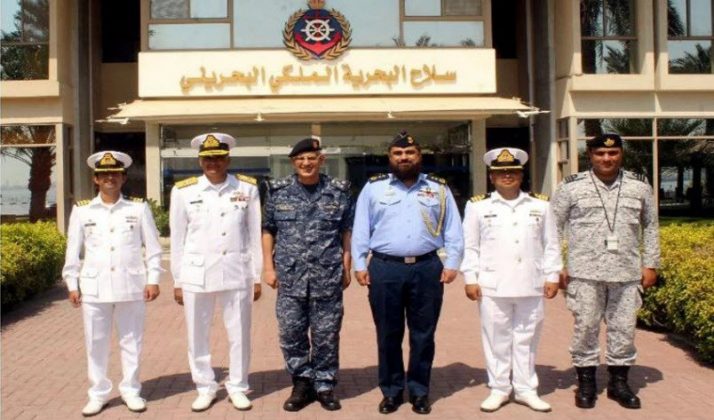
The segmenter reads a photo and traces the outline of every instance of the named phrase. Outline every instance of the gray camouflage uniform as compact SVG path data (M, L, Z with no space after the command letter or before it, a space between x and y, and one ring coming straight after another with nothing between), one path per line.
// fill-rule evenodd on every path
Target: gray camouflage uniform
M566 292L566 302L575 319L574 331L570 350L574 366L578 367L595 366L599 365L599 327L604 316L607 327L607 364L613 366L634 364L636 353L634 342L637 310L641 307L640 284L643 267L654 268L659 267L659 235L657 211L650 186L645 177L628 171L621 171L620 175L612 185L605 185L590 170L566 177L557 189L551 202L561 237L567 239L568 247L567 269L571 279ZM596 184L612 226L619 191L619 202L613 230L619 242L617 251L607 251L606 238L611 235L601 201L595 189Z
M295 175L271 181L264 209L263 230L272 234L275 239L274 261L279 284L276 308L279 330L280 345L290 375L311 379L318 392L333 388L336 383L338 367L339 335L343 314L342 290L343 272L342 234L351 229L354 215L353 203L350 193L350 183L321 174L319 183L314 193L309 193L297 180ZM312 353L308 334L308 329L311 333Z

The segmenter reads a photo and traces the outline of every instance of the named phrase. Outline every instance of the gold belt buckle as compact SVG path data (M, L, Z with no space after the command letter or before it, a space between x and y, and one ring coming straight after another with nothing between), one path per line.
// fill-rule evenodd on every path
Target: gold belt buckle
M412 264L416 263L416 257L412 257L414 256L410 257L404 257L404 263L407 264Z

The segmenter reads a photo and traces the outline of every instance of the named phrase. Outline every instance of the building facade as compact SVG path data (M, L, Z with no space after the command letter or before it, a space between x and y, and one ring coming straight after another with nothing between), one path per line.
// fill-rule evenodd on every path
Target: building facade
M232 150L231 170L265 179L291 173L288 152L292 143L311 134L323 138L329 174L351 180L357 190L371 174L386 170L386 146L395 133L407 128L424 146L424 169L447 178L459 202L490 188L480 157L486 149L509 144L530 151L527 186L549 194L562 177L586 168L584 140L602 132L619 132L626 140L627 168L646 174L657 192L662 214L703 215L714 213L714 147L713 0L325 0L279 0L268 2L244 0L2 0L2 108L2 219L56 218L62 228L72 201L94 194L84 159L95 150L112 147L130 153L136 162L129 172L128 190L168 205L169 188L178 180L200 172L188 140L202 131L224 131L236 137L239 145Z

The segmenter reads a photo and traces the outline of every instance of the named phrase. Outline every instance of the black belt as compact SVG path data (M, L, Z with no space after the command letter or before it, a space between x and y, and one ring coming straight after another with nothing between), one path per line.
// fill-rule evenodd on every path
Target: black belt
M381 253L376 251L372 251L372 256L383 260L388 261L400 262L406 264L413 264L417 262L424 261L438 256L436 250L427 253L419 256L403 257L393 256Z

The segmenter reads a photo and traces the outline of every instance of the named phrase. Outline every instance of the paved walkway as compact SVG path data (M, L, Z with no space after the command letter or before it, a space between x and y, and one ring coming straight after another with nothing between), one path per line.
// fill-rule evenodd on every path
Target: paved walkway
M277 340L277 328L274 314L275 292L264 287L264 294L254 307L252 374L250 378L254 408L246 413L233 410L223 389L216 404L206 413L192 413L189 408L194 395L186 358L186 340L182 312L171 298L171 284L167 276L162 283L162 296L148 307L142 370L143 395L148 401L148 411L142 414L131 414L121 402L115 389L109 407L97 418L108 419L140 418L145 419L199 418L294 419L386 419L418 418L447 419L500 418L569 419L714 419L714 369L699 364L678 344L665 335L642 330L638 331L639 365L632 370L632 382L643 401L643 410L624 410L601 393L596 409L580 410L573 406L574 375L567 350L573 322L561 295L547 304L546 322L537 360L541 395L555 407L551 414L534 413L523 406L511 403L492 415L478 412L478 404L488 393L475 304L464 298L462 283L454 283L447 288L437 339L437 349L432 379L433 412L430 417L417 416L407 404L388 417L377 414L377 405L382 396L376 386L376 358L375 335L364 288L354 283L346 292L346 312L342 335L341 359L342 367L338 391L343 403L342 411L330 413L313 404L298 413L286 413L280 408L290 392L290 379L284 371ZM81 418L79 413L85 402L87 383L80 310L71 308L62 289L56 289L5 316L2 321L2 419L52 419ZM214 365L220 377L224 379L228 365L225 334L220 323L213 331ZM118 350L114 342L112 349L110 376L116 383L120 377ZM598 377L601 389L606 381L605 368L600 367Z

